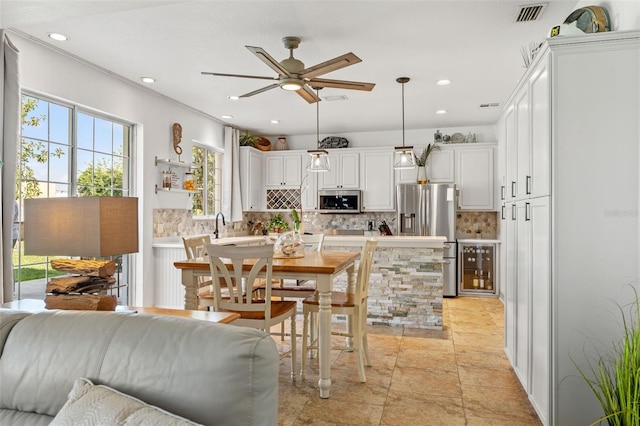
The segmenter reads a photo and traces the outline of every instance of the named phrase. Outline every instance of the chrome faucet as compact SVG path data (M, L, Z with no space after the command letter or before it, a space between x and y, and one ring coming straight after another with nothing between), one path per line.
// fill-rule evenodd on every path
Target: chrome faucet
M215 239L218 239L219 237L219 227L218 220L220 216L222 216L222 220L223 226L226 225L225 219L223 214L221 213L223 212L218 212L215 218L216 222L216 224L214 232Z

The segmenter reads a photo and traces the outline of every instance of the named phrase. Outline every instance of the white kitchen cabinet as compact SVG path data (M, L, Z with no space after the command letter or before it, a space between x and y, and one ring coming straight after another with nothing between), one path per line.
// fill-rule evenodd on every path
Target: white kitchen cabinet
M620 31L569 37L557 37L547 40L508 101L499 130L507 139L503 145L507 180L506 218L501 233L505 250L505 350L534 408L545 425L591 424L603 415L600 405L585 381L581 379L578 370L591 371L588 363L596 352L605 353L622 335L620 319L611 313L634 299L628 284L640 274L640 222L637 215L640 202L640 130L636 122L640 113L640 31ZM508 208L515 204L516 220L510 224ZM515 197L510 197L512 180L515 187Z
M494 210L494 159L495 151L494 147L465 147L464 149L460 149L456 154L455 168L456 172L456 183L459 189L459 210Z
M360 152L360 178L362 193L361 208L363 212L384 211L394 211L395 203L395 191L393 161L394 151L390 148L376 150L368 150Z
M550 194L550 141L551 136L549 106L550 104L549 69L548 58L539 63L537 68L520 88L505 114L505 130L507 134L506 143L507 199L516 200L541 196L546 196Z
M264 209L265 201L265 191L263 185L263 161L262 154L254 148L250 147L240 147L240 182L243 211L259 211Z
M268 152L264 154L265 180L265 187L269 188L292 187L300 187L302 176L302 154L298 152Z
M359 152L351 150L347 151L331 150L328 155L330 166L330 171L321 173L319 177L319 189L360 189L359 174Z
M301 203L302 201L302 209L305 211L314 211L318 209L318 184L317 186L319 172L312 172L305 170L305 176L303 177L302 190Z
M440 149L431 153L427 162L427 177L430 183L455 183L455 158L457 147L450 145L440 145ZM417 183L417 168L412 169L396 170L396 183ZM424 147L415 147L414 152L421 154Z

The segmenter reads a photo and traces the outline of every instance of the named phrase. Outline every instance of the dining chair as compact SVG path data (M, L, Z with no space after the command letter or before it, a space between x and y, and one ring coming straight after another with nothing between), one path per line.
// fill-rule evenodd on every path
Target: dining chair
M332 346L332 349L341 350L352 350L356 355L356 361L360 382L366 382L364 365L370 366L366 326L367 312L367 304L370 273L373 261L373 255L378 244L378 240L367 240L361 252L355 285L354 293L331 291L331 314L346 315L352 317L352 328L350 333L331 330L331 334L351 338L352 345ZM317 338L309 335L309 316L316 316L319 310L319 295L315 293L302 301L303 307L303 321L301 367L301 375L304 379L306 372L306 359L309 351L318 349Z
M257 328L269 333L272 326L283 322L287 319L291 319L291 345L289 350L281 353L280 358L291 355L291 378L295 381L296 349L296 301L271 300L272 281L273 245L268 244L253 246L225 246L210 244L205 245L208 252L214 291L213 306L215 312L234 312L240 314L240 318L233 321L233 325ZM252 287L257 280L257 275L263 271L265 275L264 291L264 298L253 298L254 293L245 290ZM229 293L227 298L222 297L223 283ZM228 268L225 261L230 262L232 267Z
M188 259L203 257L206 255L206 251L205 244L211 243L211 238L209 234L187 237L182 238L187 258ZM211 277L200 276L197 278L198 290L198 306L202 306L208 309L213 306L213 289Z
M315 282L308 280L281 280L283 279L277 281L277 285L272 287L272 296L281 298L279 300L285 300L285 298L291 298L304 299L314 294L315 290ZM304 250L317 251L322 251L324 240L324 234L301 234L300 236L303 242ZM284 340L284 325L281 329L281 340ZM312 319L311 328L314 331L313 323Z

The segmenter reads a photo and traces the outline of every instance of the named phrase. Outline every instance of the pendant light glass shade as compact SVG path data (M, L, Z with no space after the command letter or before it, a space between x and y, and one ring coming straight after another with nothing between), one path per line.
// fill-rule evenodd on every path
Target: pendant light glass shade
M317 149L313 150L307 150L310 157L307 166L307 171L316 172L328 172L330 169L330 165L328 157L328 151L321 149ZM316 103L316 135L317 145L319 145L319 100ZM316 91L317 96L320 88L315 87Z
M395 80L402 85L402 146L395 147L394 164L394 169L400 170L403 169L412 169L416 167L415 157L413 151L413 146L405 146L405 121L404 104L405 106L404 97L404 86L410 79L407 77L400 77Z

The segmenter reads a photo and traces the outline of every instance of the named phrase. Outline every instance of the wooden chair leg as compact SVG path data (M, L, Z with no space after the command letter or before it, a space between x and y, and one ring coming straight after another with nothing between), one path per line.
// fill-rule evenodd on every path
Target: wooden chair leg
M307 307L303 303L303 319L302 342L302 349L300 359L301 357L301 378L304 380L306 376L306 361L308 349L308 320L309 312Z
M352 336L353 344L353 350L356 357L356 362L358 371L359 379L361 383L366 383L366 377L364 369L364 364L362 342L363 337L361 333L361 316L359 311L356 307L353 317L353 338Z
M297 353L296 334L296 317L295 310L291 317L291 377L292 381L295 381L296 373L296 357Z
M365 366L371 366L371 364L368 345L367 330L366 314L366 310L363 310L361 315L362 339L362 349L365 361Z

